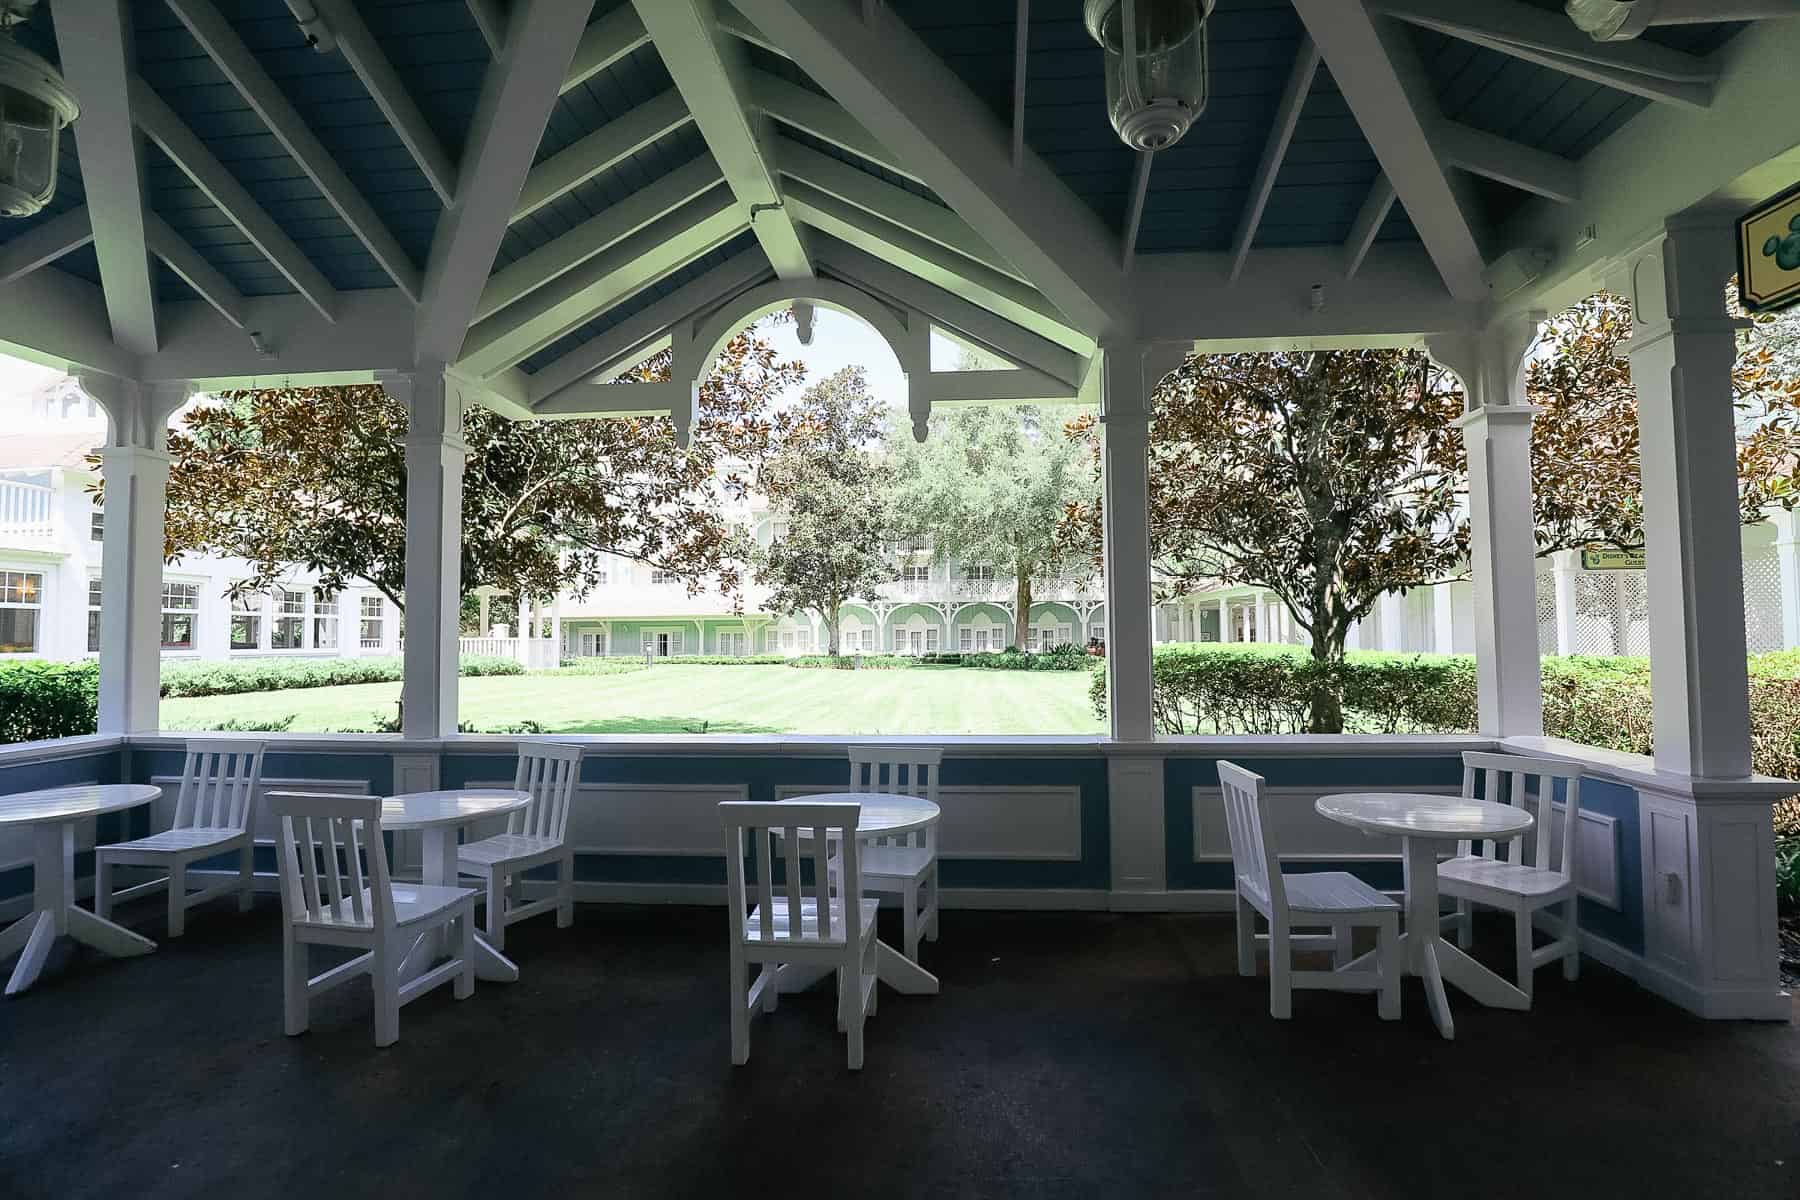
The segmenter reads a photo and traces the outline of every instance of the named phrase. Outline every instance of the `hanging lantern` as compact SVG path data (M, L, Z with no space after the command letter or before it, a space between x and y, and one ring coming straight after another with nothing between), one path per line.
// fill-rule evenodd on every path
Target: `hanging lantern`
M12 31L30 5L14 0L0 0L0 217L28 217L42 210L54 194L61 129L77 118L78 105L54 68L47 61L16 44Z
M1179 140L1204 109L1207 98L1207 49L1205 24L1217 0L1085 0L1084 13L1087 30L1104 51L1107 104L1112 125L1126 144L1140 151L1162 150Z

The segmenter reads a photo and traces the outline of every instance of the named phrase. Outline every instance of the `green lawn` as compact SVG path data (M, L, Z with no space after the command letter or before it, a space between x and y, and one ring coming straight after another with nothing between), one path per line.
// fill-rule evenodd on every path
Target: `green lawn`
M461 679L460 718L481 730L533 720L554 733L819 733L823 734L1094 733L1103 730L1088 701L1090 675L1085 672L1036 672L927 667L897 670L842 671L771 666L661 665L630 674L497 676ZM392 718L401 685L383 683L196 698L164 699L160 710L164 729L206 729L228 719L257 723L295 714L292 732L370 729L376 716Z

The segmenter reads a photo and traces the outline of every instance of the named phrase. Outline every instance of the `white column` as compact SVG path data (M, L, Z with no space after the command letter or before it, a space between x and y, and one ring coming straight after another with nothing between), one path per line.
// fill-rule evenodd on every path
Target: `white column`
M1552 574L1555 604L1556 653L1564 657L1578 652L1577 627L1577 602L1580 567L1580 550L1564 550L1552 555Z
M1524 358L1536 338L1542 314L1528 313L1498 322L1480 334L1433 338L1429 344L1432 356L1461 376L1470 409L1457 423L1464 435L1470 467L1471 581L1473 587L1480 729L1496 736L1530 736L1542 733L1541 675L1536 619L1534 526L1530 458L1530 425L1536 409L1523 403Z
M551 633L551 643L553 647L553 667L559 667L564 654L561 598L560 593L552 601L550 609Z
M402 732L407 737L430 738L455 734L457 720L462 480L466 448L460 439L463 400L458 386L445 378L442 364L422 364L416 371L378 375L385 389L408 406L409 423L406 441L407 482L405 590L406 595Z
M478 597L479 613L478 618L477 637L487 638L490 634L490 610L491 594L484 589Z
M1724 311L1722 285L1735 269L1735 245L1730 226L1669 223L1664 235L1628 258L1624 272L1634 314L1634 335L1627 349L1638 399L1654 709L1654 756L1658 769L1706 778L1742 778L1751 769L1732 373L1738 326Z
M1779 575L1783 638L1783 648L1788 649L1800 648L1800 514L1777 507L1771 516L1777 533L1775 546Z
M1152 390L1162 374L1153 374L1143 345L1127 343L1108 346L1100 352L1102 377L1104 529L1104 566L1109 629L1108 672L1112 736L1118 740L1149 741L1155 737L1151 700L1152 612L1148 504L1148 443Z
M1228 596L1221 595L1218 601L1219 623L1219 642L1228 643L1234 640L1231 619L1231 610Z
M105 492L98 730L103 733L141 733L157 731L160 687L160 619L166 492L171 463L166 449L167 421L191 393L187 384L150 386L106 375L81 375L80 386L107 410L109 418L107 442L101 453Z
M1401 592L1385 592L1377 600L1379 615L1379 644L1375 649L1394 652L1406 651L1405 639L1406 625L1406 598Z
M1451 583L1441 583L1432 586L1433 642L1433 652L1440 654L1454 654L1454 596Z

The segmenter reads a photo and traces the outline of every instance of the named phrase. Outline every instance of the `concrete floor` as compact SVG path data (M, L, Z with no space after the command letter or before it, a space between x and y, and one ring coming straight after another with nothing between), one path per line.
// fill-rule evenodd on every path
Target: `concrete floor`
M315 1001L312 1033L291 1040L281 1034L277 904L268 896L245 918L226 902L190 915L188 936L141 960L103 961L60 947L35 990L0 1004L0 1197L115 1196L694 1196L785 1194L843 1197L1475 1196L1800 1196L1800 1028L1698 1022L1591 963L1575 986L1546 969L1530 1015L1457 1005L1458 1041L1437 1038L1416 984L1408 981L1403 1022L1378 1023L1372 998L1301 992L1289 1024L1267 1018L1266 983L1235 977L1227 917L948 912L925 962L945 980L940 997L883 996L861 1074L847 1072L826 991L790 999L754 1025L750 1065L728 1064L723 916L715 909L583 907L569 932L543 919L516 927L508 944L524 976L456 1003L445 988L402 1011L400 1044L376 1051L366 981ZM1507 962L1507 929L1485 927L1479 953ZM148 906L123 916L157 938L161 919Z

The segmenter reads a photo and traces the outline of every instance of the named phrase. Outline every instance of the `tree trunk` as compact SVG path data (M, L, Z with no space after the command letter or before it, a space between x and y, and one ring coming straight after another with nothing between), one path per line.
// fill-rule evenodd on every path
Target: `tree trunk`
M1311 652L1312 664L1315 672L1309 690L1308 712L1309 718L1308 732L1316 734L1337 734L1343 732L1343 714L1341 669L1344 659L1344 643L1348 630L1339 624L1314 617Z
M830 657L837 657L839 652L839 635L838 631L840 619L838 610L842 605L833 605L829 612L821 614L826 633L827 643L826 653Z
M1031 578L1032 564L1022 561L1016 564L1015 605L1015 615L1013 643L1014 648L1024 650L1026 643L1026 630L1030 623L1030 613L1033 597Z

